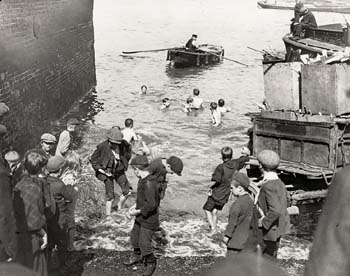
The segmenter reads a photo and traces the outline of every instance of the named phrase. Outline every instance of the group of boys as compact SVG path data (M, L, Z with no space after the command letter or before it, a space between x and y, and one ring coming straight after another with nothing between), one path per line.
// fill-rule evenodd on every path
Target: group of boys
M70 151L71 143L71 134L79 123L77 119L70 119L67 124L67 129L61 133L55 155L51 154L57 139L48 133L42 135L40 147L27 151L22 159L16 151L7 152L4 157L0 156L1 199L0 204L0 262L14 262L28 268L38 275L48 276L48 263L54 248L56 248L61 270L65 270L67 251L73 250L74 204L76 192L73 186L67 186L60 178L68 163L64 157ZM9 111L7 106L4 110L4 105L0 103L0 116ZM6 133L6 126L0 125L1 140Z
M257 157L259 162L263 178L260 184L260 189L257 195L253 195L248 176L240 172L244 165L249 159L249 149L243 148L241 157L237 159L232 159L232 149L229 147L224 147L221 151L223 162L215 170L212 177L214 184L209 191L207 200L203 207L207 217L211 230L211 234L216 233L217 213L221 210L228 201L231 193L236 197L230 208L229 215L228 224L225 231L223 240L227 247L227 256L238 253L242 251L256 251L258 246L262 247L263 253L272 257L276 258L279 245L280 238L286 234L289 220L289 216L287 211L288 203L288 195L284 184L279 178L276 172L280 160L278 154L270 150L264 150L259 153Z

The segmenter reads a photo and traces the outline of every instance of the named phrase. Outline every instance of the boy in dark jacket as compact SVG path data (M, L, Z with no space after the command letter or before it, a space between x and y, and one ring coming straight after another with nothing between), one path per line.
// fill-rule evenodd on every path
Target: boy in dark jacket
M236 159L232 159L233 152L231 147L223 147L221 152L223 163L217 166L212 176L212 181L216 181L214 185L212 185L208 193L208 198L203 208L207 216L207 218L211 228L211 234L214 234L216 230L217 220L217 212L222 209L229 199L231 186L231 182L234 174L237 170L241 169L239 161Z
M223 240L227 247L227 256L241 252L243 250L250 250L255 251L257 244L257 236L255 231L258 229L258 217L253 215L255 210L254 203L249 193L250 180L244 173L236 173L232 182L233 185L232 189L232 193L237 197L230 207L228 224L226 228L225 235Z
M141 262L145 264L145 269L142 275L149 276L153 274L156 268L156 259L152 251L152 237L155 231L159 230L159 209L161 189L159 184L155 178L147 171L148 161L147 157L143 156L137 156L132 159L130 163L134 170L135 174L139 179L137 191L136 207L130 209L129 213L131 216L135 216L135 222L131 234L131 242L134 249L134 256L131 257L129 261L124 264L131 265Z
M74 189L72 185L66 186L59 178L66 163L66 159L61 156L53 156L48 160L47 169L49 173L47 179L50 189L55 201L56 207L56 211L53 217L49 219L47 224L48 232L48 240L49 258L51 255L51 251L56 245L58 250L58 255L61 267L65 265L65 257L67 249L68 235L68 213L67 215L68 206L73 200L73 193L72 189Z
M105 184L106 194L106 216L110 215L113 201L115 197L114 190L114 180L118 183L122 191L118 205L118 208L122 208L122 206L132 191L125 173L128 167L128 163L131 157L131 148L129 143L123 139L123 135L119 128L114 127L107 133L107 140L98 145L91 157L91 164L96 173L96 177Z

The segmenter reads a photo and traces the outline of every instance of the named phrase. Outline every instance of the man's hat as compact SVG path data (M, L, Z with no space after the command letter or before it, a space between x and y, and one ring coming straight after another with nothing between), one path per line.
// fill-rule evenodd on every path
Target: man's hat
M2 136L6 134L7 133L7 129L6 126L2 125L1 123L0 126L0 136Z
M5 160L12 163L18 162L20 160L20 156L18 152L14 151L10 151L6 153L4 157Z
M4 115L9 112L9 107L5 104L6 103L0 102L0 117Z
M149 165L149 161L147 157L142 155L138 155L136 156L131 160L130 165L135 166L141 166L145 167Z
M193 37L197 38L199 36L196 34L192 34L192 38Z
M107 134L107 139L112 143L121 144L121 143L123 139L123 134L118 128L114 127L110 129Z
M75 118L72 118L68 120L67 125L79 125L79 121Z
M49 172L55 172L63 168L66 163L67 162L65 158L61 156L53 156L49 158L46 167Z
M169 164L172 171L176 173L177 175L181 176L181 175L183 168L183 163L181 159L175 156L172 156L167 159L167 164Z
M42 139L40 140L48 144L55 144L57 141L55 136L49 133L44 133L41 137L40 139Z
M257 157L258 160L261 164L263 168L270 169L277 169L279 165L280 161L280 159L279 155L275 152L271 150L264 150L260 152Z
M236 182L234 185L235 187L242 186L244 188L248 189L250 185L250 181L247 175L243 173L239 172L235 173L232 180Z

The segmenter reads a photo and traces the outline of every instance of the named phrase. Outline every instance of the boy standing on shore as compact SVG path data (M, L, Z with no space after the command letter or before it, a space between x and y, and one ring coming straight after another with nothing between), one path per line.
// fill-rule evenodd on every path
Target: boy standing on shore
M139 139L138 138L134 130L133 125L134 124L133 119L129 118L125 120L125 127L122 131L123 135L123 139L127 141L130 145L134 140L135 142Z
M203 207L207 217L211 230L210 234L214 234L216 230L217 218L217 212L223 209L229 198L231 190L231 182L233 178L234 173L239 169L239 161L232 159L233 151L231 147L223 147L221 152L223 163L217 166L212 176L212 180L216 184L212 185L208 193L208 198L206 202Z
M73 118L72 118L68 120L67 125L67 129L61 132L56 149L56 151L55 155L61 156L65 157L66 155L72 147L72 133L77 129L75 128L79 125L79 121L77 119Z
M132 159L130 164L134 170L135 174L139 179L137 190L136 209L130 209L129 213L131 216L135 216L135 220L130 239L135 253L125 265L132 265L138 263L143 262L145 270L142 275L149 276L153 274L156 268L156 259L152 251L152 234L159 229L159 215L160 193L160 186L153 176L148 172L147 168L149 164L148 160L146 156L137 156Z
M228 224L226 228L225 235L223 240L227 247L227 256L234 255L244 250L255 250L257 245L257 236L255 232L258 227L258 218L254 214L254 203L249 194L250 179L244 174L237 171L232 182L232 194L237 197L230 207Z

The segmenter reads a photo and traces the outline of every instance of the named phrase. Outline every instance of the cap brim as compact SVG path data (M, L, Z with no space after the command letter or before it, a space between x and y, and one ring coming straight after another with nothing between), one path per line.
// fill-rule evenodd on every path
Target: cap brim
M123 141L118 141L108 140L112 143L117 144L121 144L122 142Z
M179 176L181 176L183 174L180 172L174 172Z

